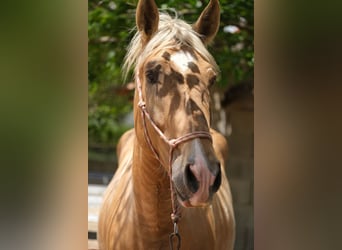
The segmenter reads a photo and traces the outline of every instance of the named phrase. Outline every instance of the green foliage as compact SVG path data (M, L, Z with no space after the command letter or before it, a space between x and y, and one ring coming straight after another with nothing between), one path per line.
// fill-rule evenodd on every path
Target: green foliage
M121 75L121 67L124 56L126 52L125 49L129 41L129 31L134 25L134 5L121 1L96 1L90 0L88 3L88 35L89 39L88 54L88 77L89 81L88 86L89 98L88 127L89 143L94 144L115 145L119 137L128 127L123 126L121 122L125 115L132 110L132 105L128 97L120 95L120 89L124 88Z
M135 8L138 0L128 2L120 0L113 1L109 0L88 0L88 30L89 44L88 53L89 105L89 143L116 144L118 138L124 129L120 125L122 119L132 108L131 100L132 92L128 96L119 94L124 87L121 68L127 45L133 35L131 31L135 26ZM224 89L233 84L239 84L246 81L253 81L254 59L253 45L254 21L253 11L254 5L253 0L220 0L221 10L221 26L215 41L209 48L220 67L222 73L219 82L219 86ZM203 0L172 0L164 1L156 0L157 5L162 9L175 9L183 19L190 23L195 22L201 12L208 2ZM234 33L224 32L228 25L234 25L239 31Z
M120 106L100 105L89 109L88 124L88 132L90 143L103 143L114 144L118 141L119 137L123 132L129 128L129 127L123 125L120 118L131 110L128 105L123 105L124 108L122 110Z

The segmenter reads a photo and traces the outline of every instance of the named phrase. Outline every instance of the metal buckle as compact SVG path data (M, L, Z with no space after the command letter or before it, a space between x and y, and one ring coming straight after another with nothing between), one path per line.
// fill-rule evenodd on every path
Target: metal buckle
M176 249L179 250L181 245L181 238L178 232L178 228L177 223L174 223L174 232L169 235L169 237L170 249L173 250L174 248L174 237L176 240Z

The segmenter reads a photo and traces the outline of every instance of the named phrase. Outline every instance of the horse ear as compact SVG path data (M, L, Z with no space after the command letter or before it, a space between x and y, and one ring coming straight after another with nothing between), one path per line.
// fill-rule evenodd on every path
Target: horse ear
M139 31L141 32L142 36L143 43L147 42L157 30L158 29L159 17L159 12L156 3L152 0L139 0L136 12L136 24L138 28Z
M220 9L218 0L210 0L210 1L206 8L205 8L196 22L193 26L193 29L202 36L202 40L204 44L208 44L212 41L216 34L218 30L220 22Z

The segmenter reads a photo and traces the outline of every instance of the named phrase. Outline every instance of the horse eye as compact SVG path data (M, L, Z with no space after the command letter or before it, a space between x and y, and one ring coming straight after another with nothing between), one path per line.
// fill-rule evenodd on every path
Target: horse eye
M146 73L146 77L147 81L149 84L153 84L157 82L158 78L158 72L156 72L152 70L148 70Z
M210 78L209 82L209 86L215 85L214 84L216 81L216 76L212 76L214 77Z
M145 74L146 76L147 82L150 84L154 84L158 82L159 74L161 66L162 65L159 65L154 68L150 69L147 70Z

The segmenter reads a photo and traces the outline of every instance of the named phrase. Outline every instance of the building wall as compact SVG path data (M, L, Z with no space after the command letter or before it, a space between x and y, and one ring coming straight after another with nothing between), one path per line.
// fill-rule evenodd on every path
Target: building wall
M253 104L254 100L252 94L241 98L235 101L225 108L226 114L226 130L229 147L229 158L226 171L228 176L232 192L233 198L236 221L236 239L235 250L247 250L254 249L254 216L253 212L254 198L253 196L254 192L254 111Z

